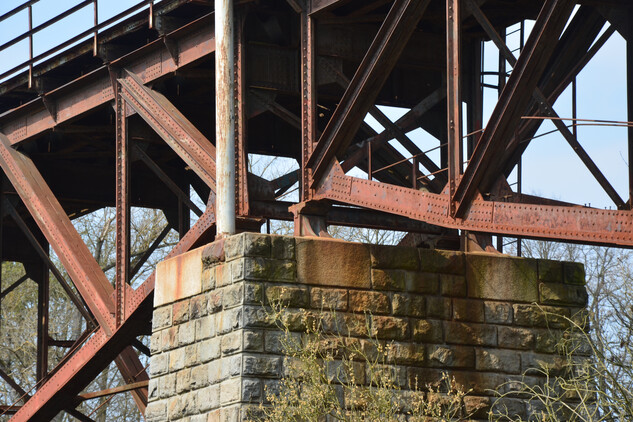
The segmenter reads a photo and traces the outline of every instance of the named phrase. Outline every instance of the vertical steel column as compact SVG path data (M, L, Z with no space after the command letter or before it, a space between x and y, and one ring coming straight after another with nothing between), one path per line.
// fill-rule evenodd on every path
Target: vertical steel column
M301 200L306 201L311 198L311 172L307 165L308 160L314 149L316 120L315 106L316 102L316 94L314 48L314 24L313 19L309 16L307 6L301 13L301 50L302 100L302 123L301 127L302 145L302 157Z
M34 272L33 276L38 284L38 302L37 347L36 380L39 382L47 376L48 372L49 322L50 283L49 282L49 272L47 263L43 262L39 262L33 266ZM45 250L47 254L49 250L48 245L45 241Z
M462 117L460 60L461 40L461 25L460 0L447 0L446 18L447 40L447 100L448 134L448 169L450 198L453 198L459 177L462 171ZM450 200L450 214L454 215L456 210L454 202Z
M217 187L216 206L217 232L219 236L235 234L235 117L234 94L234 37L233 0L215 0L215 28L216 42L215 61L216 127L216 149L217 159L216 175Z
M125 319L125 293L129 279L130 265L130 209L129 198L130 174L129 159L128 136L126 116L126 105L121 95L121 85L116 82L116 200L116 287L115 291L116 299L115 307L116 311L116 327L120 326Z

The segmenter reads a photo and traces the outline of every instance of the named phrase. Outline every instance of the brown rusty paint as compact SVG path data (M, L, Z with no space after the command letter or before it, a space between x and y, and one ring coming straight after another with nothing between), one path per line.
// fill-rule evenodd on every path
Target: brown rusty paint
M495 234L503 234L515 237L581 242L600 245L633 247L633 222L630 211L604 210L580 207L570 207L540 204L526 204L486 201L480 198L473 201L463 218L456 219L450 216L448 193L436 194L345 176L338 165L334 165L326 178L316 189L315 199L328 199L338 202L400 215L448 228Z

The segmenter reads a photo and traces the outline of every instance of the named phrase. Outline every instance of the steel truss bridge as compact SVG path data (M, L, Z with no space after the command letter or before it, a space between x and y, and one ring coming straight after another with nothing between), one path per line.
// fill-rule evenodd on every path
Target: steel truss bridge
M153 276L134 289L129 282L146 258L130 259L130 207L161 209L170 223L146 254L150 255L171 228L179 232L180 240L170 257L213 240L216 233L216 100L231 99L235 152L235 204L238 230L257 230L269 219L294 221L296 235L327 235L328 224L407 231L403 245L491 250L493 237L543 239L623 247L633 247L633 172L629 174L629 193L622 198L578 141L575 127L556 114L554 103L615 32L630 41L633 5L627 0L234 0L233 83L215 90L216 38L213 0L146 0L105 22L97 19L97 0L87 0L37 26L32 25L0 47L0 52L25 40L29 45L29 59L0 75L0 160L2 171L0 207L0 260L24 263L26 275L0 293L4 300L28 278L38 283L37 384L23 387L1 370L0 376L21 399L1 406L0 413L13 415L13 421L49 420L63 410L81 421L92 420L74 408L88 397L80 392L113 361L127 384L102 394L129 391L142 412L147 402L147 375L135 349L147 352L137 337L151 333ZM613 202L612 211L527 195L507 180L545 119L551 121ZM109 281L73 225L72 219L105 207L116 208L116 281ZM86 321L87 331L77 339L53 339L48 332L50 271L59 281ZM33 40L40 31L85 8L94 8L94 26L44 53L34 55ZM484 76L482 46L491 41L501 56L496 72L498 100L487 123L483 121ZM249 172L249 153L295 159L299 169L270 181ZM440 160L433 160L409 133L420 127L437 139ZM0 24L20 12L31 15L39 0L31 0L0 17ZM53 367L48 361L49 347L68 347L67 356ZM520 48L512 50L506 45L507 29L520 26ZM404 107L409 111L393 122L377 105ZM282 196L298 185L299 203L284 201ZM363 121L369 114L385 128L379 133ZM66 280L49 256L52 249L71 280ZM633 121L633 91L627 89L629 119ZM191 202L192 191L207 202L206 209ZM633 44L627 43L627 63L633 68ZM629 158L633 157L633 131L629 128ZM362 170L367 178L351 177L351 169ZM535 21L528 37L524 22ZM200 216L192 226L189 210ZM633 72L628 72L628 87L633 85Z

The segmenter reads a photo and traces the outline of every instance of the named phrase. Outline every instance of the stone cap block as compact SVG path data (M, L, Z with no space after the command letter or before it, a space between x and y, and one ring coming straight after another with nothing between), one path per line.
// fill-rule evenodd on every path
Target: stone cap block
M469 297L482 299L533 302L537 302L539 298L537 279L537 261L533 259L517 258L508 256L494 255L486 253L469 253L466 257L466 273L468 293Z
M360 288L371 288L371 267L370 250L368 245L334 240L324 240L312 238L296 238L297 278L299 282L312 285L333 286Z
M170 303L201 293L202 289L203 253L206 247L201 247L161 262L156 267L154 302L154 308Z

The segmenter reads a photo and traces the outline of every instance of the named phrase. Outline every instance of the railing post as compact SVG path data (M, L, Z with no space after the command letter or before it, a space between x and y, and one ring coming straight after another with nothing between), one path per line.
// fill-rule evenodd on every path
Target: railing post
M234 27L233 0L215 0L215 25L216 41L215 64L216 74L215 78L216 118L216 174L217 190L216 203L217 233L220 236L235 234L235 112L233 90L234 92Z
M28 7L29 37L29 66L28 87L29 89L33 87L33 65L32 61L33 57L33 35L31 32L33 28L32 10L32 6L30 4Z
M98 0L94 0L93 2L94 10L94 25L95 31L94 29L93 44L93 56L97 57L98 53L98 4Z

